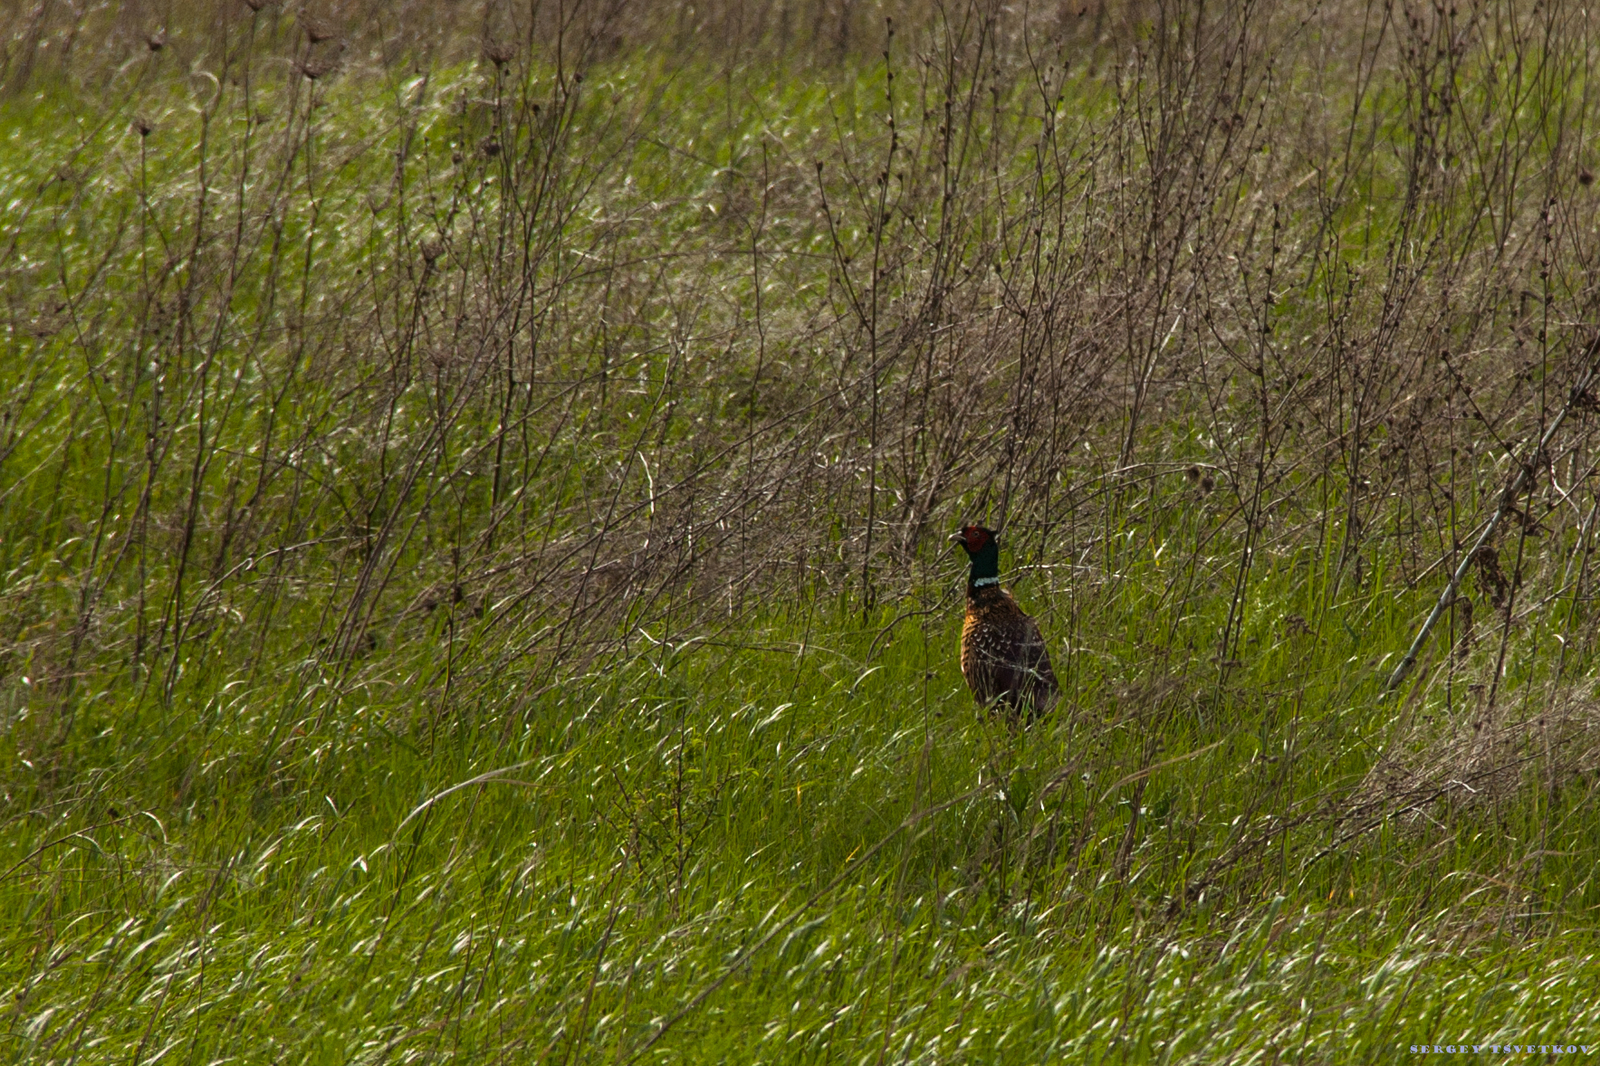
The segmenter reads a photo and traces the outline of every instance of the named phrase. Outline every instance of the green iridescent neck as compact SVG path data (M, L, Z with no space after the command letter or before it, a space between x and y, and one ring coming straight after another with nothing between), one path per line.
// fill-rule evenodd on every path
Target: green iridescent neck
M970 554L969 589L981 579L999 579L999 550L997 541L991 538L981 549ZM985 585L995 583L986 581Z

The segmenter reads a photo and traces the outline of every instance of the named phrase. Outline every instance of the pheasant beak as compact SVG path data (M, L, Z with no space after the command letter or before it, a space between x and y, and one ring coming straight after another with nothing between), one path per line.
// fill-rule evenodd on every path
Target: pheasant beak
M965 546L966 542L966 536L964 531L957 531L949 536L947 540L952 543L957 543Z

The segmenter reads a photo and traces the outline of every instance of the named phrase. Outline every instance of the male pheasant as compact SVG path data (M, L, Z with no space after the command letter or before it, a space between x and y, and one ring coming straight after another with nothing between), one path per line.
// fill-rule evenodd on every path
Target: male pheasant
M961 668L968 685L980 705L986 708L1003 701L1010 717L1023 712L1030 718L1049 712L1060 693L1045 643L1036 622L1020 609L1011 594L999 585L999 549L996 531L970 524L949 538L964 547L971 561L962 641Z

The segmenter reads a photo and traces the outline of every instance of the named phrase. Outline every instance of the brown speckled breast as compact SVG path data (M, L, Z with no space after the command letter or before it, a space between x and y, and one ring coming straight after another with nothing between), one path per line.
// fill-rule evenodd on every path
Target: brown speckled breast
M1059 691L1044 640L1034 620L1022 611L1008 592L996 585L976 589L969 589L962 641L961 667L964 677L978 702L986 707L1002 701L1010 714L1024 713L1030 718L1052 709Z

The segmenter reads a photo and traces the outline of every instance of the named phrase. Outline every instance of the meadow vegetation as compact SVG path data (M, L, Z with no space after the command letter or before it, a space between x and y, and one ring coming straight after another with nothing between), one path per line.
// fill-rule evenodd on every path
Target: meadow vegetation
M1373 1062L1412 1058L1411 1044L1599 1044L1600 696L1593 691L1600 495L1599 24L1575 0L1277 0L918 5L860 0L711 0L707 4L237 0L73 5L16 1L0 14L0 1045L20 1062ZM1023 731L977 714L956 665L966 561L944 539L963 520L1002 527L1005 578L1048 637L1063 696L1053 716ZM1408 674L1395 669L1437 602L1444 606Z

